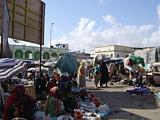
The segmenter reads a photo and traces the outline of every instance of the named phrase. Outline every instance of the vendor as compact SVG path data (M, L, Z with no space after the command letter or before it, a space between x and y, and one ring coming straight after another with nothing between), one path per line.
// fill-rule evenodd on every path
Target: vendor
M54 71L52 78L49 78L51 79L47 82L46 87L47 85L47 92L49 93L51 88L56 87L54 86L58 86L59 78L59 74L55 72Z
M48 115L49 114L51 118L56 119L61 113L62 115L62 113L64 109L63 103L60 99L60 91L58 87L54 87L50 89L50 94L46 102L45 107L45 114Z
M25 88L21 85L16 86L14 89L13 89L11 94L7 99L4 106L4 115L3 113L4 117L3 120L10 120L14 118L15 117L20 117L25 118L29 120L32 120L34 112L34 110L36 107L35 100L30 96L25 93Z

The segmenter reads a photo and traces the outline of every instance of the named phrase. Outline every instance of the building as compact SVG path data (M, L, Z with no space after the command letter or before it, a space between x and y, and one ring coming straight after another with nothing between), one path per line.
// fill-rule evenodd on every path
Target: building
M139 50L135 50L134 53L135 55L140 56L144 58L144 62L147 64L155 62L160 62L160 47L148 47L150 48L146 48Z
M93 57L94 57L98 55L99 54L104 54L109 57L114 58L124 57L129 54L134 52L134 49L130 47L118 45L107 45L109 46L104 46L96 47L95 50L94 50L90 52L92 58Z
M10 48L13 54L13 58L22 59L26 59L39 60L40 58L40 47L33 46L19 45L10 45ZM42 47L42 60L48 60L53 58L57 58L57 57L66 53L69 51L68 47L63 48L59 47L58 48L56 47L48 48L50 47ZM59 44L62 45L64 44Z

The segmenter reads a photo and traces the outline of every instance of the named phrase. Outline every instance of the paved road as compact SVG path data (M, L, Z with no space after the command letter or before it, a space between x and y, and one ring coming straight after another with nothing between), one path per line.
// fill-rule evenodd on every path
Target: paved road
M139 95L135 95L135 96L127 94L125 91L127 88L131 88L129 86L125 85L115 84L117 85L108 86L108 88L99 88L95 89L93 85L93 82L87 82L87 87L94 91L96 94L96 96L100 98L102 102L106 104L110 107L112 111L110 115L103 119L108 120L108 119L111 120L160 120L160 107L159 109L156 105L156 101L153 95L142 95L144 96Z

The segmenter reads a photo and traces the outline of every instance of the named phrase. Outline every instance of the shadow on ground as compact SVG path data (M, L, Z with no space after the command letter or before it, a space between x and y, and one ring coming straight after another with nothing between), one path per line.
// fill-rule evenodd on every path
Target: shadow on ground
M145 117L147 113L142 113L149 110L151 111L157 108L156 103L156 101L154 95L136 95L134 96L122 91L123 92L115 91L107 91L101 89L101 90L94 89L93 92L95 92L96 96L102 99L101 100L101 101L108 105L111 109L111 114L105 118L103 119L105 120L110 119L115 120L119 119L134 120L150 120L149 117ZM129 109L130 111L130 112L128 111ZM139 111L138 112L138 113L135 112ZM110 87L109 89L111 89ZM159 114L158 112L157 114Z

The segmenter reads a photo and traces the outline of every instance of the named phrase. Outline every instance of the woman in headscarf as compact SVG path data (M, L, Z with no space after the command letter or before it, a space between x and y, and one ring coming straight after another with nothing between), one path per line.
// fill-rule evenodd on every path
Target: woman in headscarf
M56 87L54 86L58 86L59 79L60 75L58 73L54 72L52 78L48 81L46 85L47 87L47 93L49 93L51 88Z
M3 120L10 120L15 117L21 117L26 118L32 120L34 112L32 111L35 107L36 108L35 100L30 96L26 94L25 95L25 90L24 86L20 85L18 86L16 86L13 90L11 94L6 101L4 107L4 116Z
M79 86L83 88L84 87L86 87L85 72L85 67L83 62L81 62L79 67L78 70L78 78Z
M100 86L103 87L103 83L104 85L105 83L107 88L107 83L109 79L109 74L108 69L105 62L102 62L100 66L101 79L100 80Z
M6 101L4 107L4 116L3 114L4 118L2 119L6 120L9 120L13 118L14 116L14 109L13 105L16 103L19 98L25 95L25 90L22 86L18 86L13 89L11 94Z
M99 82L101 77L100 68L98 64L95 66L94 73L94 79L95 87L96 89Z
M64 108L63 103L60 99L60 91L58 87L54 87L50 89L50 94L46 102L45 107L45 114L50 116L52 120L56 120L57 117L63 112Z

